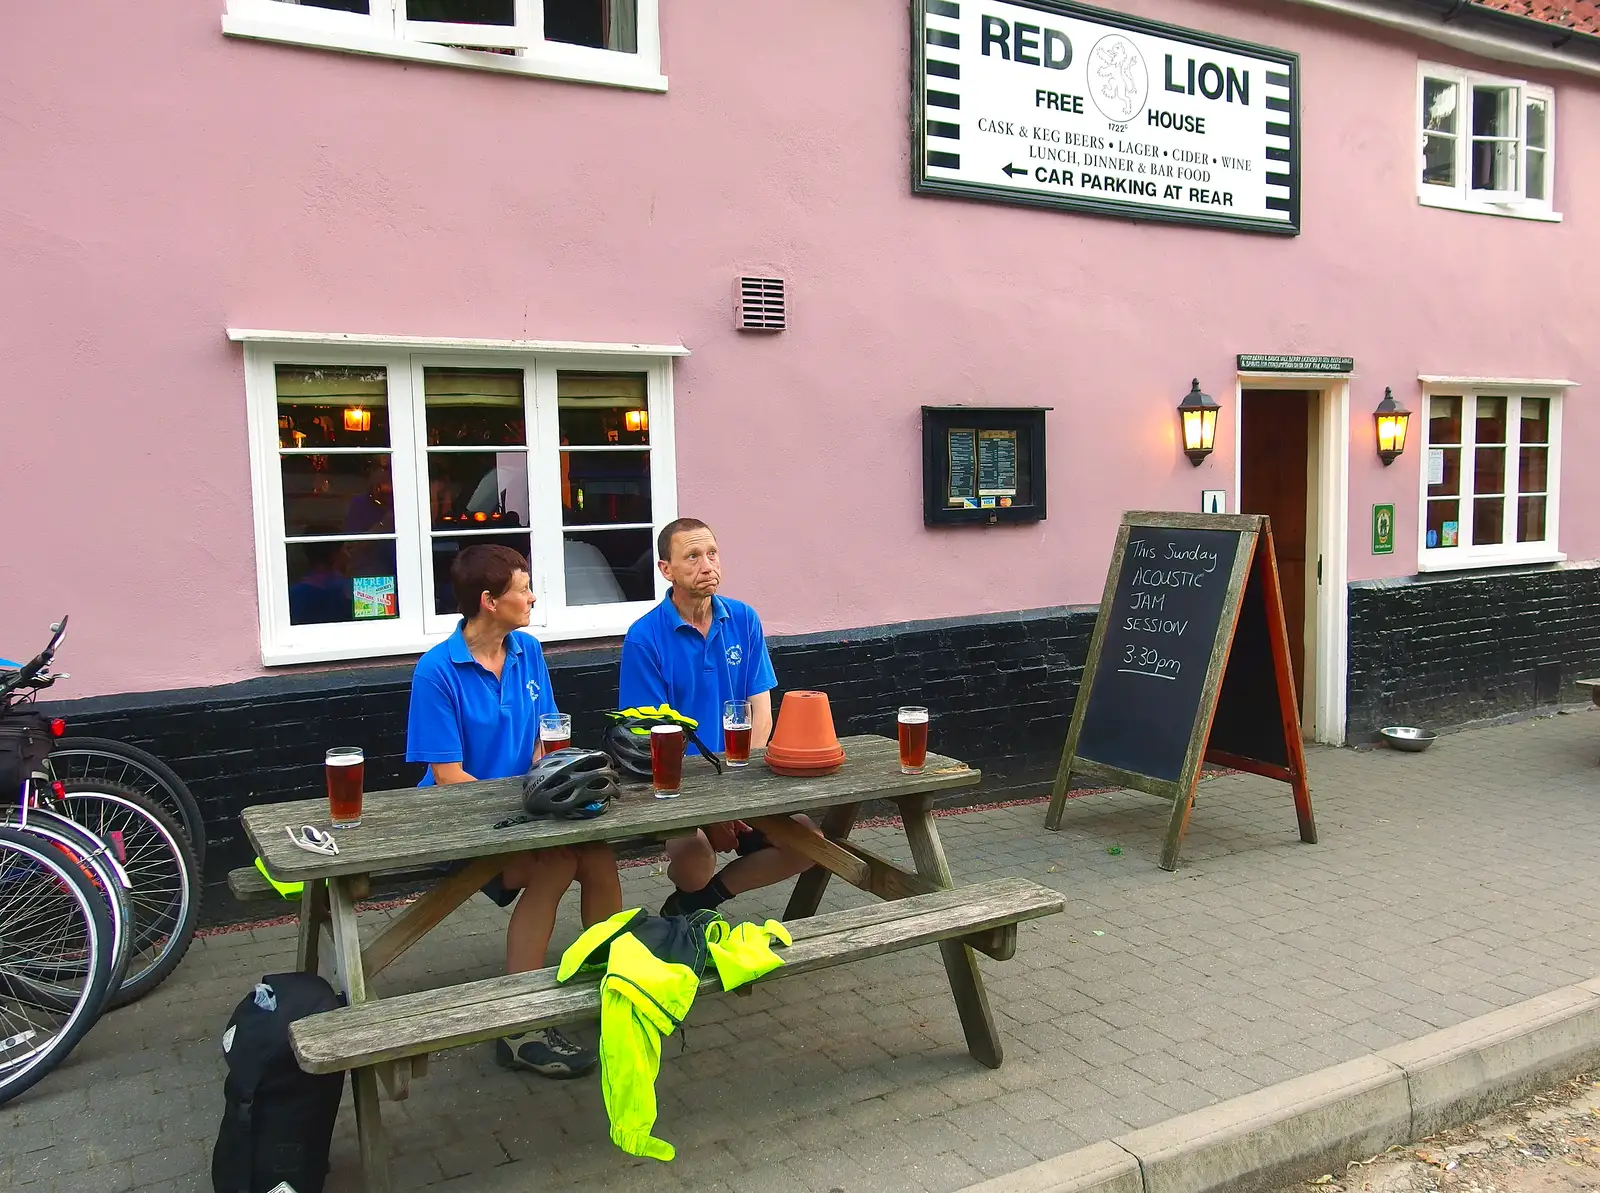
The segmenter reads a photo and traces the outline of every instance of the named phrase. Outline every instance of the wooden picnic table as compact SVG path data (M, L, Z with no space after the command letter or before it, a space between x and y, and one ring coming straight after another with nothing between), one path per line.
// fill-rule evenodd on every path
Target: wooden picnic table
M877 735L844 738L847 759L841 771L821 777L789 779L770 772L756 751L750 766L717 773L701 758L686 758L681 796L671 800L654 799L648 784L629 784L605 815L592 820L540 820L495 827L522 812L520 779L366 793L360 826L338 830L339 855L323 857L294 847L284 828L329 824L326 798L251 807L241 815L248 838L271 875L280 882L304 882L298 950L299 969L318 971L322 927L330 929L336 983L353 1009L375 998L368 983L503 868L507 856L532 849L644 837L667 839L708 824L742 820L817 863L798 878L783 919L789 922L815 916L829 880L834 874L885 900L904 900L905 914L945 915L951 937L923 923L919 940L939 945L969 1049L979 1062L996 1068L1004 1056L972 949L1006 960L1015 949L1016 920L1061 910L1059 895L1014 879L1022 893L989 893L987 907L962 907L930 809L938 793L978 784L981 774L958 760L931 753L920 776L900 773L897 742ZM393 1046L383 1057L341 1043L344 1056L324 1056L324 1068L351 1068L362 1155L369 1190L389 1188L377 1092L380 1078L394 1098L407 1096L410 1076L425 1072L427 1040L420 1040L409 1060L387 1059L405 1049ZM365 941L355 911L373 874L464 860L466 866L444 877ZM848 839L862 803L892 799L899 810L915 868L911 872ZM880 923L881 941L862 936L874 925L847 923L848 946L834 945L842 962L902 947ZM820 838L788 817L806 812L820 813ZM461 1031L432 1039L433 1048L456 1046L469 1037ZM535 974L494 978L500 984L519 983L525 999ZM344 1009L314 1018L339 1022L359 1013ZM377 1001L388 1005L424 996L407 995ZM499 1027L484 1021L479 1036Z

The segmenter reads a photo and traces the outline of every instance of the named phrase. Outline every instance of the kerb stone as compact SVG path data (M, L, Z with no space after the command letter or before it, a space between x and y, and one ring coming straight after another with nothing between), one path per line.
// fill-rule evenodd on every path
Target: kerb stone
M1570 1077L1600 1059L1600 981L1564 987L1389 1048L1375 1054L1405 1070L1411 1094L1414 1138L1420 1138L1484 1115L1521 1096Z
M1348 1157L1374 1154L1411 1138L1410 1104L1403 1070L1391 1063L1371 1055L1296 1078L1119 1137L1113 1142L1137 1158L1142 1168L1144 1193L1258 1193L1279 1188L1332 1169L1342 1170Z

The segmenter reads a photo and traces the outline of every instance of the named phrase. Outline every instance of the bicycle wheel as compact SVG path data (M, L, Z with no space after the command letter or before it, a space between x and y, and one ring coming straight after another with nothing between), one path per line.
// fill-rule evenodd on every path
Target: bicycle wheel
M132 885L110 846L69 817L41 808L30 808L26 824L19 823L13 810L0 826L25 832L52 847L60 859L78 868L107 905L112 947L110 990L116 990L123 981L130 956L132 937L131 911L128 893ZM58 959L42 971L21 960L14 963L13 973L26 976L34 983L33 996L66 1008L76 1000L76 974L68 969L63 983L61 972L65 963Z
M107 905L78 867L63 860L52 846L18 829L0 829L0 1106L19 1095L61 1063L97 1019L110 987L110 944ZM78 995L67 1009L41 1003L30 995L31 982L15 968L20 964L30 970L69 969L79 975L73 987Z
M55 778L64 781L72 779L104 779L129 787L153 800L177 818L192 846L197 863L203 869L205 857L205 827L197 802L184 781L157 757L137 747L107 739L68 736L58 740L48 757Z
M142 997L168 977L190 948L197 924L200 898L199 870L189 842L172 815L141 794L106 781L82 780L64 784L65 793L59 804L71 818L103 840L120 842L119 854L132 886L127 893L132 938L126 974L109 999L110 1007L119 1007Z

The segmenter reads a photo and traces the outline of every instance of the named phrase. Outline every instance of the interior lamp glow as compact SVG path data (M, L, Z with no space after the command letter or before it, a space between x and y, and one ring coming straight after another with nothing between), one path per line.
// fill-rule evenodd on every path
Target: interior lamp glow
M1199 389L1198 380L1194 379L1190 390L1178 407L1182 426L1184 450L1193 465L1197 466L1213 451L1219 404Z
M1393 397L1391 388L1386 387L1385 394L1374 413L1377 435L1377 452L1384 465L1388 466L1404 452L1410 412Z
M361 407L344 408L343 415L343 426L346 431L365 432L371 429L371 410Z
M636 433L648 430L648 415L646 411L641 409L630 409L625 412L625 426L627 431Z

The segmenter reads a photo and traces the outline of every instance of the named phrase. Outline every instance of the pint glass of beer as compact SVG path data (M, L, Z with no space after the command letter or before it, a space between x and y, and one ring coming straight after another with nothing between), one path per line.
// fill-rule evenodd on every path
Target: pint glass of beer
M571 718L569 714L556 713L541 715L539 725L539 736L546 754L568 747L571 742Z
M659 799L677 798L680 791L685 739L682 727L678 725L658 725L652 727L650 736L652 776L655 797Z
M325 756L325 772L331 824L334 829L358 826L361 820L364 777L364 751L358 747L339 747L328 749Z
M928 708L917 706L904 706L899 709L897 717L900 765L902 773L910 775L922 774L925 765L929 722Z
M731 700L724 703L723 724L726 762L731 767L742 767L748 765L751 742L752 723L750 702L746 700Z

